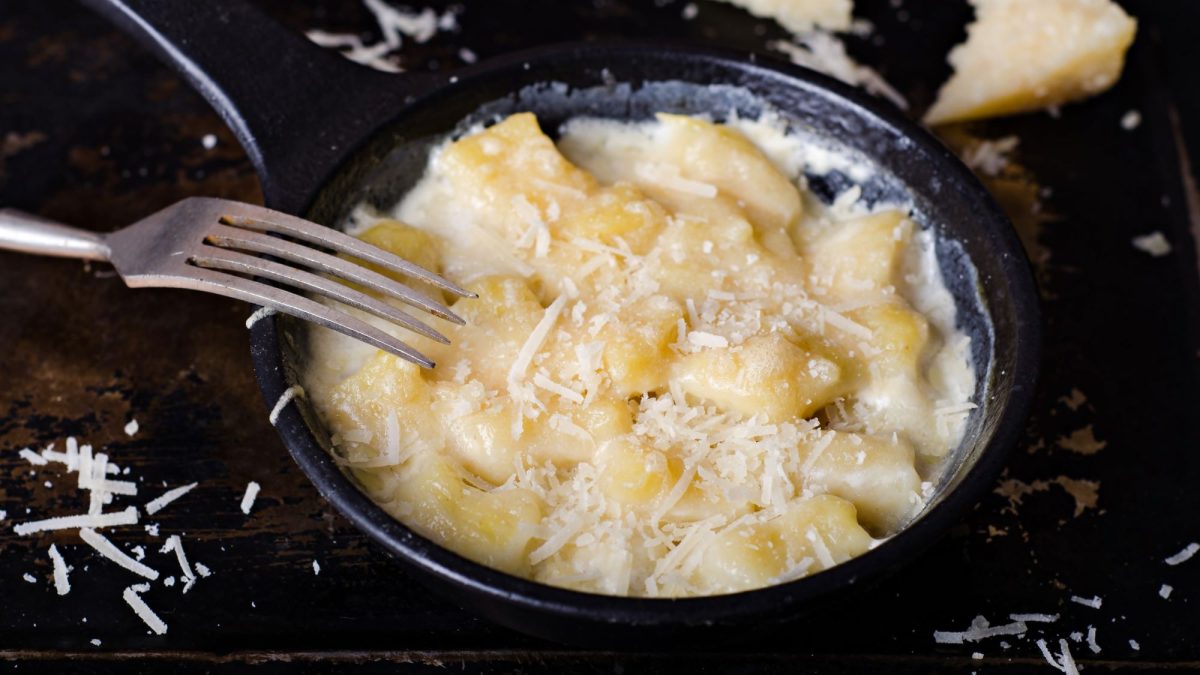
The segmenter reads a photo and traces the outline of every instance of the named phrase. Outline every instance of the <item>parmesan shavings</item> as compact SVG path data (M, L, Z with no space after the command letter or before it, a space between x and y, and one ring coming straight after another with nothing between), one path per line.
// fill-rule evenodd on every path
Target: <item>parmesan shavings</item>
M34 452L30 448L26 448L19 451L19 456L23 458L31 464L38 466L42 466L48 464L49 460L42 456Z
M124 431L126 435L131 437L137 434L139 430L139 425L138 421L133 417L124 427Z
M159 553L167 553L173 550L175 554L185 582L183 593L187 593L195 582L197 578L196 574L189 563L184 552L181 539L179 535L170 535Z
M53 571L53 578L57 594L61 596L69 593L71 588L68 577L68 569L65 561L54 544L51 544L48 551L50 557L52 561Z
M150 585L143 583L127 587L123 593L123 598L141 620L157 635L162 635L166 633L168 628L165 622L145 603L140 594L149 591Z
M272 426L276 425L279 417L285 406L296 397L303 397L305 394L303 387L294 384L283 392L275 404L269 415L269 421Z
M688 342L698 347L711 348L724 348L729 346L729 340L721 335L700 331L691 331L686 334Z
M103 556L116 563L120 566L134 573L155 581L159 575L157 571L137 561L125 553L105 537L94 530L84 527L80 531L80 538Z
M1173 586L1166 584L1162 584L1160 588L1158 593L1161 598L1168 600L1173 591Z
M194 482L193 483L175 488L148 502L144 507L148 516L156 513L174 501L180 498L198 485L198 483Z
M534 385L547 391L556 394L565 399L577 404L582 404L584 400L583 396L577 392L566 387L554 381L540 373L535 373L533 380Z
M247 485L244 494L240 503L241 510L245 515L249 515L260 489L260 485L254 481L250 481Z
M1183 549L1177 553L1163 560L1167 565L1174 566L1181 564L1189 560L1200 551L1200 543L1193 542L1189 544Z
M1079 675L1078 669L1070 652L1066 639L1060 639L1059 642L1061 653L1059 657L1054 657L1048 648L1044 639L1039 639L1036 644L1047 662L1057 670L1067 675Z
M1074 595L1069 598L1072 602L1095 609L1100 609L1102 605L1102 599L1100 596L1096 596L1089 598Z
M1097 629L1093 626L1088 626L1088 629L1086 637L1088 648L1094 653L1100 653L1101 649L1096 640Z
M1010 620L1017 622L1030 622L1051 623L1056 622L1060 618L1058 614L1028 613L1024 614L1009 614Z
M319 562L314 559L311 564L314 575L319 575L321 570Z
M38 532L65 529L88 528L98 529L102 528L134 524L138 523L138 513L135 507L130 506L121 512L64 516L18 524L13 527L13 531L18 535L23 536Z
M958 632L950 631L934 631L934 640L939 644L962 644L966 642L976 642L992 637L1010 635L1024 635L1028 629L1027 625L1021 621L1016 621L1012 623L996 626L990 626L988 620L982 616L976 616L967 630Z

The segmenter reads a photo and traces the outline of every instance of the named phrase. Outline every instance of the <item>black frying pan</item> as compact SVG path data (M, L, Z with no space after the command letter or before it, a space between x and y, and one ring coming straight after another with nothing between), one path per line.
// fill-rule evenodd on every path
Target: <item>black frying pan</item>
M677 600L616 598L553 588L492 570L458 556L412 532L367 499L328 457L320 422L304 404L286 407L276 424L284 444L323 495L348 519L395 555L409 572L468 608L518 630L566 642L628 646L661 646L666 639L695 639L700 632L723 634L803 614L908 562L949 528L993 484L1008 449L1016 443L1028 413L1039 359L1040 327L1037 299L1027 261L1009 222L968 169L932 137L893 108L812 71L697 48L582 44L552 47L496 59L446 75L388 75L360 67L313 46L239 1L83 0L157 52L205 96L234 131L260 175L267 206L334 226L361 200L389 207L421 176L430 147L448 134L516 111L533 110L549 132L576 115L643 120L658 111L755 117L768 108L780 112L795 130L822 138L871 161L879 172L862 186L867 200L911 198L918 222L936 230L943 276L956 300L960 327L972 337L979 407L933 501L909 527L865 555L807 578L774 587L731 595ZM253 360L265 399L271 406L292 382L305 332L285 319L259 321L250 332ZM854 182L836 172L810 178L810 188L829 198Z

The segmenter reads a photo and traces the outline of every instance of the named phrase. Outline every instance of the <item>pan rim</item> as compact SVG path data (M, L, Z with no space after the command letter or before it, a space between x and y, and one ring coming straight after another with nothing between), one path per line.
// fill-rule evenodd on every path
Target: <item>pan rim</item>
M357 488L320 445L295 406L288 406L278 418L276 429L292 457L324 497L357 528L409 566L468 591L529 610L586 621L635 626L705 626L781 614L873 580L916 557L959 520L998 476L1008 453L1019 440L1031 409L1041 353L1041 324L1037 293L1027 258L1010 222L974 175L933 136L894 108L856 89L810 70L782 62L751 60L728 50L632 43L602 45L570 43L514 53L481 63L459 75L455 87L470 86L472 80L570 54L590 59L635 58L663 60L700 59L731 70L779 82L804 93L837 100L838 105L907 140L932 159L944 180L966 187L981 210L978 226L986 230L1004 273L1008 293L1021 315L1014 324L1012 386L995 402L997 418L990 433L980 438L980 453L955 486L913 522L874 549L817 574L786 583L731 594L678 598L647 598L603 595L560 588L504 573L468 559L420 535L390 515ZM272 317L251 327L251 356L264 398L270 407L292 383L287 379L277 322ZM377 133L411 110L405 107L379 123ZM308 206L328 181L313 186ZM991 324L993 309L984 307Z

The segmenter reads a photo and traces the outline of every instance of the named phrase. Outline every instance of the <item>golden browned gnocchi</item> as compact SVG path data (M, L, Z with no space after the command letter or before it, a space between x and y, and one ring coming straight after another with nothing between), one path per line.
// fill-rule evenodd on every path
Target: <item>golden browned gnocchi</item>
M453 342L448 347L408 333L401 336L439 363L427 371L327 330L313 328L306 388L332 433L333 453L375 501L415 530L470 559L547 584L605 594L662 597L731 593L800 578L853 558L905 525L923 506L940 461L961 438L974 387L966 337L955 331L953 302L941 282L929 235L913 225L904 209L822 204L804 189L802 141L759 121L724 124L670 114L641 124L575 119L552 141L531 114L518 114L439 147L424 177L390 215L359 208L348 227L360 237L462 282L479 296L455 301L466 326L439 325Z

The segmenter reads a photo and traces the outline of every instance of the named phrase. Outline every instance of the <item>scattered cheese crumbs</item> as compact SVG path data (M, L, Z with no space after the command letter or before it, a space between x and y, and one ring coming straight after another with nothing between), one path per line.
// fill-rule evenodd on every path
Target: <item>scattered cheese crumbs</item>
M313 559L312 564L312 568L314 575L319 575L321 570L319 562Z
M61 596L69 593L71 589L68 577L68 570L65 561L54 544L50 545L48 553L52 561L53 569L53 578L57 594Z
M202 578L206 578L212 575L211 570L207 566L197 561L194 565L195 570Z
M1189 560L1198 552L1200 552L1200 543L1193 542L1189 544L1183 549L1177 553L1165 559L1164 562L1168 565L1173 566L1178 565Z
M996 140L989 140L981 139L968 145L964 150L961 156L964 163L971 169L990 177L997 177L1009 164L1009 154L1019 145L1019 138L1013 134Z
M24 573L22 577L27 583L34 584L38 581L34 576L29 573Z
M1024 622L1019 621L998 626L990 626L986 618L982 616L976 616L969 629L960 632L946 631L934 631L934 640L939 644L962 644L966 642L977 642L984 639L1004 635L1021 635L1027 632L1028 628Z
M270 424L274 426L277 422L280 415L285 406L291 401L298 396L302 398L305 394L303 387L294 384L283 392L271 411L269 417Z
M149 523L144 526L145 531L152 536L156 537L159 536L159 527L158 523Z
M4 510L0 510L0 520L5 520L7 517L7 512Z
M1095 609L1100 609L1102 605L1102 598L1099 596L1095 596L1091 598L1086 598L1079 596L1073 595L1070 599L1072 602Z
M184 552L181 539L178 535L171 535L160 550L160 553L167 553L173 550L175 554L182 573L185 584L182 592L187 593L195 582L197 578L196 574L189 563Z
M217 137L213 134L206 134L201 138L201 142L203 149L210 150L215 148L218 141Z
M1165 599L1169 598L1173 590L1173 586L1166 584L1162 584L1159 590L1159 594L1161 598Z
M163 582L164 586L169 587L173 587L176 582L175 576L170 576L165 578Z
M971 656L972 660L981 660L985 657L984 656L981 652L973 652Z
M1090 650L1094 653L1100 653L1101 649L1096 640L1096 628L1093 626L1089 626L1087 634L1087 644Z
M151 580L157 580L160 575L157 571L137 561L122 551L104 536L89 528L81 528L80 537L100 554L128 570Z
M120 512L103 514L89 514L57 517L15 525L13 531L17 534L23 536L38 532L62 529L91 528L97 529L122 525L136 524L138 520L138 513L135 507L131 506Z
M1132 649L1136 651L1140 650L1140 645L1136 640L1132 639L1129 640L1129 645Z
M26 448L19 451L19 455L31 464L39 466L45 465L49 463L49 460L42 456L34 452L30 448Z
M1140 112L1136 110L1128 110L1122 117L1120 121L1121 128L1127 131L1133 130L1140 126L1142 119Z
M1149 234L1135 237L1131 240L1134 247L1154 257L1160 257L1168 255L1172 251L1172 247L1161 231L1156 231Z
M123 591L123 597L126 602L134 611L137 616L157 635L164 635L169 628L162 620L142 599L139 594L149 590L149 584L142 583L128 587Z
M144 560L145 556L145 548L139 545L131 548L132 553L133 552L135 559L139 561Z
M851 85L861 87L872 94L884 97L903 110L909 108L906 99L876 71L858 63L847 53L844 43L834 35L823 31L812 31L794 37L793 41L778 40L768 43L767 47L785 54L793 64L816 70Z
M138 432L139 428L139 424L136 419L132 419L124 426L124 431L126 435L132 437Z
M99 647L102 643L100 639L94 638L90 640L90 642L93 646Z
M260 490L260 485L254 481L250 481L247 485L240 504L241 511L246 515L250 514L251 509Z
M269 316L277 313L276 310L270 307L262 307L251 314L247 319L245 323L246 328L249 329L260 320Z
M162 495L147 503L144 507L148 516L159 511L191 490L199 484L193 481L193 483L172 489Z

